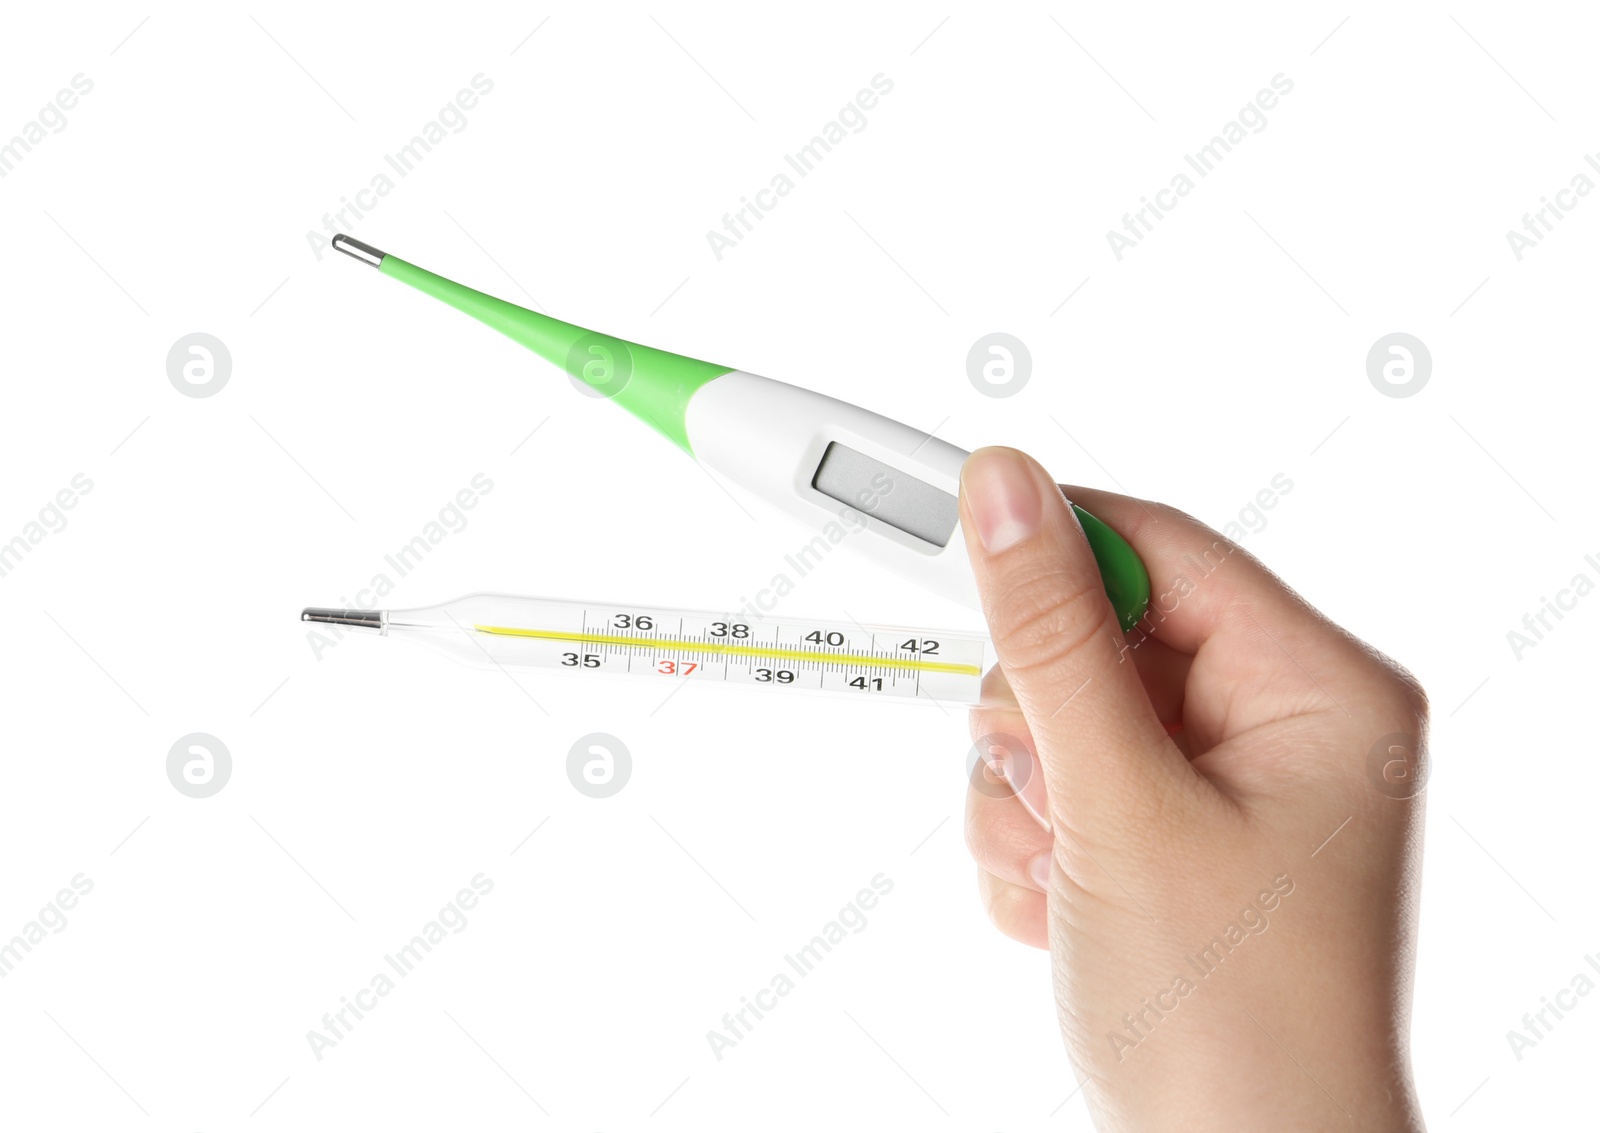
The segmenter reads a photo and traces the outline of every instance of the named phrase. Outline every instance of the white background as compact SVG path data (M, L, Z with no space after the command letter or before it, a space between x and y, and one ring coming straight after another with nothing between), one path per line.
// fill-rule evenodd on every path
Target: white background
M80 72L94 88L0 183L6 411L0 417L0 539L11 539L81 472L94 487L4 578L6 783L0 804L0 938L18 932L79 872L94 889L0 984L5 1124L31 1128L807 1128L826 1123L976 1130L1089 1126L1057 1036L1045 957L998 937L979 908L960 829L967 722L937 709L662 687L485 674L392 642L351 638L316 656L297 610L351 598L479 472L494 488L389 599L418 606L481 590L717 607L754 597L806 536L783 521L752 520L680 452L506 340L338 255L314 255L310 233L479 73L494 89L351 233L432 269L584 325L841 395L969 446L1013 443L1073 480L1171 501L1220 527L1282 472L1294 485L1245 543L1326 612L1418 673L1436 705L1413 1052L1432 1128L1574 1127L1590 1104L1600 999L1592 996L1518 1062L1505 1037L1598 954L1593 693L1600 597L1588 597L1518 660L1505 636L1600 553L1592 499L1594 257L1600 197L1587 198L1519 263L1505 239L1600 148L1592 33L1576 7L1471 5L1239 6L1230 10L807 6L35 6L6 15L0 139L19 129ZM971 627L974 616L837 558L806 578L780 609L795 614ZM879 872L895 887L854 934L719 1063L704 1037ZM320 1062L305 1038L478 872L495 887L454 934ZM705 236L880 72L894 90L740 245L716 259ZM1121 263L1105 237L1280 72L1294 91ZM614 734L633 753L633 779L611 799L584 798L566 780L567 749L589 732ZM982 397L965 374L968 348L998 330L1029 345L1033 377L1014 398ZM1367 350L1394 330L1419 336L1434 359L1427 388L1398 400L1368 383ZM233 373L215 397L184 397L166 378L168 348L195 330L227 343ZM166 778L168 747L195 731L228 745L232 778L210 799L185 798Z

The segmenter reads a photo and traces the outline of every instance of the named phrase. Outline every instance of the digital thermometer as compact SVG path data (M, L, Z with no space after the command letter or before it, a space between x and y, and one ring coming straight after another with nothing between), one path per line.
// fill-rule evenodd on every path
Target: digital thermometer
M459 309L532 350L651 425L719 477L819 532L842 526L850 533L840 545L961 604L979 609L977 590L960 532L957 496L960 470L969 453L929 434L838 399L738 370L639 345L572 325L476 291L341 234L333 239L333 247ZM1142 562L1125 540L1082 508L1075 509L1098 564L1107 594L1125 631L1145 614L1150 582Z

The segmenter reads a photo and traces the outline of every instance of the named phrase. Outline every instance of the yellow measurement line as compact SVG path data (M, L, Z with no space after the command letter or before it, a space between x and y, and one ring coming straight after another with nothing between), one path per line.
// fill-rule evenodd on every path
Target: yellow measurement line
M679 642L645 637L605 634L579 633L474 624L475 631L489 634L618 646L652 648L665 652L706 654L856 665L862 667L981 676L981 667L973 665L900 658L881 658L862 655L760 646L748 646L703 642Z

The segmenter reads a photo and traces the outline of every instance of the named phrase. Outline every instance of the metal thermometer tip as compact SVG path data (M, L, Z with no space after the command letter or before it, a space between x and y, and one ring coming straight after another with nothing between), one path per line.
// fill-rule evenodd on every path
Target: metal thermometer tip
M333 248L375 268L379 267L386 254L370 245L341 233L336 235L331 242Z
M300 619L304 622L350 626L378 630L385 630L386 612L378 610L371 611L352 609L324 608L303 608Z

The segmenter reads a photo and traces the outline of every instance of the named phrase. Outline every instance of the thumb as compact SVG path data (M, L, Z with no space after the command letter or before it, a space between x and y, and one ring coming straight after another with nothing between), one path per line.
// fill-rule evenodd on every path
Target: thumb
M984 448L968 457L961 474L960 509L969 555L1000 664L1036 744L1054 821L1084 832L1091 825L1118 827L1164 808L1175 791L1190 783L1195 774L1164 730L1125 651L1118 620L1106 596L1097 564L1077 519L1053 478L1031 458L1011 448Z

